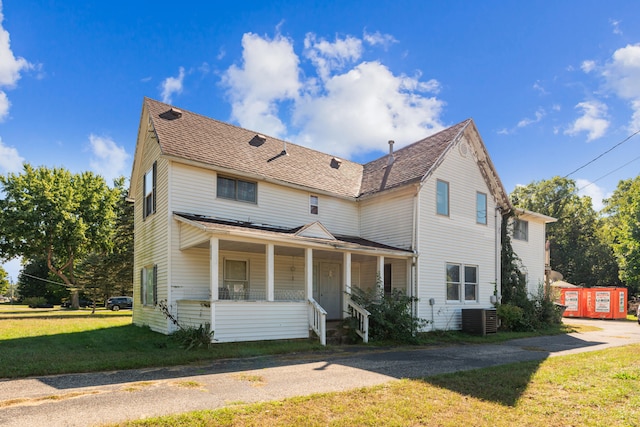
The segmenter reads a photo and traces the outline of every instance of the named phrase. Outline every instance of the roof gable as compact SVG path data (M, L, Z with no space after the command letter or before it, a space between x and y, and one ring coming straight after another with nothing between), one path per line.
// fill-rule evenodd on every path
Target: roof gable
M330 240L337 240L321 223L317 221L303 226L298 232L294 233L298 236L317 238L325 239Z

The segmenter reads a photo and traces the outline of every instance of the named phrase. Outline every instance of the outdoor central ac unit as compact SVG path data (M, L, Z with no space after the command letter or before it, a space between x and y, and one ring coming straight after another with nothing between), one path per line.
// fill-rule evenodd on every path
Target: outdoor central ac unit
M462 331L473 334L484 335L497 332L497 315L495 309L462 309Z

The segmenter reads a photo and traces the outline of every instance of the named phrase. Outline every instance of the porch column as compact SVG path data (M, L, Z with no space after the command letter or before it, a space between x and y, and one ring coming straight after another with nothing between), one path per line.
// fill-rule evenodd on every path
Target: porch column
M380 281L377 285L380 290L384 291L384 284L385 280L384 273L384 256L379 256L377 259L377 268Z
M219 239L215 237L211 237L209 242L210 246L210 293L211 297L210 310L210 327L213 332L216 328L215 303L219 298Z
M313 296L313 248L305 248L305 286L306 290L307 300L311 299Z
M351 252L347 252L343 254L343 267L344 287L344 291L347 295L343 297L343 307L342 314L343 312L343 317L347 315L349 309L348 304L348 300L351 296Z
M219 288L219 239L215 237L211 237L209 242L210 244L210 287L211 301L217 301L219 298L218 292Z
M267 301L274 301L274 245L270 243L266 245L266 270L267 292Z

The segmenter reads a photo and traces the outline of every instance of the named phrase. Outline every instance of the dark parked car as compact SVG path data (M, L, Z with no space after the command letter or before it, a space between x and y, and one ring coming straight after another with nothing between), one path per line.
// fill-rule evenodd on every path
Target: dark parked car
M114 297L108 299L106 303L106 308L110 310L117 311L121 309L131 309L133 305L133 298L125 296L120 296Z

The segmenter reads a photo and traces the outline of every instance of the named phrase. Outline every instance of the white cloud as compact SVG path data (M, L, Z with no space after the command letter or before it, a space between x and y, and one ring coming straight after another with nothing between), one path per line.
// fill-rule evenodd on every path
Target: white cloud
M613 28L613 34L620 35L622 35L623 34L621 29L619 27L621 21L612 19L610 19L610 22Z
M602 73L607 83L607 86L618 96L623 99L630 101L630 106L633 112L630 124L631 130L636 130L640 129L640 43L633 45L628 45L615 51L611 61L606 64Z
M185 75L185 71L184 67L179 67L179 73L178 77L169 77L164 80L161 85L162 89L161 95L162 97L162 101L166 103L171 104L173 95L182 93L183 87L183 82Z
M352 36L348 36L342 39L336 38L335 42L329 42L321 38L318 41L315 34L308 33L305 38L304 42L305 50L305 56L311 60L322 80L326 81L334 71L343 69L347 64L352 63L360 59L362 54L362 41Z
M345 157L358 153L382 149L387 139L395 139L397 148L423 138L443 128L440 118L444 102L434 97L441 86L437 80L422 81L420 73L413 76L395 75L386 67L378 62L361 61L364 52L362 40L349 35L331 42L311 34L306 34L302 59L294 52L293 41L280 35L272 39L249 33L243 36L243 62L228 69L222 78L232 103L232 116L242 126L276 136L290 138L304 145ZM287 106L294 128L287 129L279 115L282 104ZM307 73L302 81L301 60L309 62L316 74Z
M114 179L124 175L128 160L130 156L122 146L118 146L111 138L105 137L101 137L91 134L89 138L92 154L90 161L90 166L92 170L101 175L106 179L107 183L111 184Z
M0 138L0 169L5 173L19 173L22 169L23 163L25 159L19 155L18 151L15 147L10 147L4 144Z
M228 88L227 92L232 104L232 118L240 123L244 127L260 131L275 136L284 137L287 129L278 116L278 101L297 99L301 84L299 77L299 59L293 49L292 41L278 34L274 39L263 38L255 34L247 33L242 37L243 55L243 62L241 66L232 65L223 76L223 82Z
M20 57L16 58L13 53L10 46L10 35L1 24L4 19L2 11L2 5L0 2L0 87L9 89L14 88L21 76L20 72L34 68L26 59ZM4 120L8 114L10 104L4 91L0 91L0 121Z
M364 62L344 74L334 76L325 83L326 95L316 97L308 95L299 100L293 120L303 129L298 136L301 143L312 145L320 150L347 157L357 153L380 149L385 141L391 139L395 140L398 148L420 139L443 128L440 117L444 102L435 98L423 96L419 91L422 87L414 78L393 75L388 68L377 62Z
M589 181L585 179L576 179L576 185L578 189L578 195L582 197L582 196L586 196L590 197L592 202L592 206L594 210L599 211L604 207L603 201L607 196L604 189Z
M540 82L541 81L536 81L533 85L533 89L534 89L540 92L541 95L547 95L548 93L545 88L544 88Z
M583 72L588 73L592 71L596 68L596 64L595 61L591 60L584 60L581 65L581 70L582 68Z
M526 118L521 120L517 125L518 128L524 127L540 122L544 117L546 114L545 110L543 108L539 108L535 113L535 118Z
M383 34L377 31L374 33L367 33L365 30L363 37L364 41L372 46L376 46L379 45L386 49L389 48L390 45L399 42L391 35L387 34Z
M582 110L582 116L575 120L569 129L568 129L563 133L574 136L582 132L588 132L587 140L590 141L594 140L603 136L608 128L610 123L605 117L607 116L607 106L601 102L593 100L594 101L587 101L576 104L576 108Z

